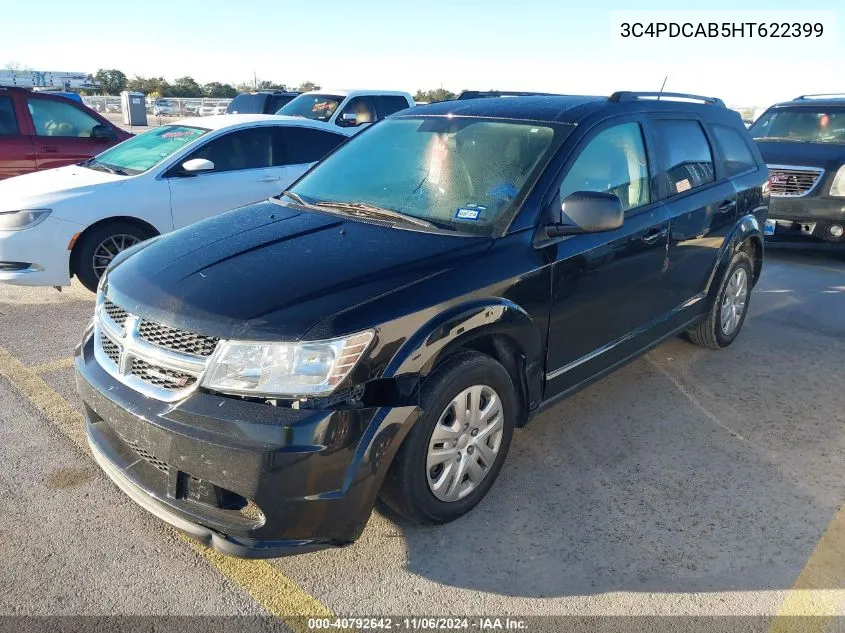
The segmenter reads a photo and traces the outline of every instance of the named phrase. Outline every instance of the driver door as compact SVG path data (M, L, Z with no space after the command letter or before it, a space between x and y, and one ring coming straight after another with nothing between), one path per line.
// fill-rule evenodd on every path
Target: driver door
M625 211L624 226L612 231L567 237L549 247L552 263L552 290L546 376L546 399L567 390L617 363L636 351L655 333L656 324L667 308L668 299L665 278L669 222L664 206L657 201L657 190L652 181L652 161L647 140L646 122L638 117L624 117L601 124L588 132L563 170L554 205L561 205L567 196L578 191L606 192L618 195Z
M252 203L262 201L281 193L289 182L288 169L284 164L283 152L276 141L274 131L279 126L260 126L228 132L211 140L184 158L168 172L167 179L170 188L171 210L175 228L180 228L214 215ZM214 164L213 170L186 175L178 169L179 165L196 158L208 159Z

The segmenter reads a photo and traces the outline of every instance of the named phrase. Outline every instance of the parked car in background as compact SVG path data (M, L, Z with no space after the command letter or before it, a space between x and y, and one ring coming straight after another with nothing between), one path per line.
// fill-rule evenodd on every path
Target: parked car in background
M277 114L312 119L341 127L354 128L361 128L400 111L416 106L411 94L394 91L360 90L342 90L320 90L304 93L280 109Z
M839 95L804 95L792 101L774 105L760 116L750 130L769 169L771 201L766 233L769 241L788 245L845 248L845 94Z
M299 95L299 92L283 91L259 91L255 92L238 94L227 106L225 112L229 114L272 114Z
M739 335L763 261L761 226L766 218L766 167L740 119L718 100L685 95L619 92L608 98L571 96L451 101L405 110L350 140L276 199L240 209L148 243L119 257L104 278L92 322L74 356L88 440L98 464L133 500L182 531L228 555L268 557L348 544L362 533L377 497L417 523L445 523L469 512L491 489L507 455L513 432L537 412L681 331L707 349L725 348ZM733 358L754 363L747 350Z
M214 112L212 112L216 115L219 115L226 114L228 109L228 104L218 104L214 106Z
M0 281L23 285L67 286L74 274L87 288L94 290L105 268L119 252L150 237L176 229L221 212L280 193L314 163L345 141L349 131L317 122L267 115L231 115L198 119L187 119L150 130L77 165L0 181Z
M215 114L216 106L209 104L205 105L202 105L198 108L197 113L198 116L211 116Z
M127 138L131 135L86 106L64 97L22 88L0 88L0 179L71 164L91 157Z
M175 104L169 101L160 100L155 102L153 109L153 114L157 116L172 116L178 114L178 109Z

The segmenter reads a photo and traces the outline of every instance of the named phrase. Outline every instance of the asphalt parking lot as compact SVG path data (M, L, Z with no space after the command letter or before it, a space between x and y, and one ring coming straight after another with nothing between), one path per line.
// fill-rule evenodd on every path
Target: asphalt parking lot
M377 511L359 542L348 548L270 561L228 560L186 540L132 503L96 467L85 446L69 357L93 310L93 296L77 284L63 292L0 286L0 468L0 614L274 615L294 626L293 615L638 615L650 619L668 615L758 616L758 630L776 630L786 616L813 615L816 631L844 630L845 592L845 259L833 255L770 251L743 331L733 347L713 353L676 338L543 414L516 435L502 475L488 497L470 515L440 528L417 527Z

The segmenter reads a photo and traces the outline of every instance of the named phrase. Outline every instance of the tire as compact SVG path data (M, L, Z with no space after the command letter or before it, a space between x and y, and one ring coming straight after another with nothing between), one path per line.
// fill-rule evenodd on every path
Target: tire
M115 254L137 243L153 237L154 233L148 229L133 223L121 220L117 220L102 224L86 231L80 238L74 250L73 270L76 276L84 286L92 292L96 292L100 277L104 268L95 267L94 262L95 254L102 245L108 243L105 247ZM109 263L104 258L98 258L97 262L101 265ZM112 238L114 242L108 242Z
M397 512L416 522L426 524L446 523L464 515L480 502L495 482L507 455L513 432L517 409L517 397L512 380L503 366L488 356L468 350L445 361L425 382L421 391L421 406L423 413L405 439L387 475L380 494L381 500ZM432 449L448 451L451 468L460 470L446 471L447 465L441 464L431 467L429 449L443 434L461 426L452 401L466 391L469 404L480 393L481 412L489 407L490 418L486 425L470 417L465 424L471 425L464 432L454 435L457 446ZM429 480L446 481L439 489L441 498L437 497ZM491 396L497 396L502 411L496 415L496 400ZM436 454L433 460L444 459L445 452ZM458 498L443 500L450 492ZM501 418L501 434L496 428ZM478 477L477 484L472 481L472 476ZM436 428L439 433L436 439L433 434ZM455 451L461 458L452 458ZM457 482L459 471L463 477Z
M717 296L704 321L687 331L690 340L697 345L714 350L725 348L735 340L741 329L747 314L750 299L753 276L753 265L747 253L739 250L734 256L721 282ZM724 316L722 308L726 301L726 296L737 287L733 285L736 275L744 275L745 282L742 307L734 311L736 318L730 322L731 327L727 331L723 326L722 316Z

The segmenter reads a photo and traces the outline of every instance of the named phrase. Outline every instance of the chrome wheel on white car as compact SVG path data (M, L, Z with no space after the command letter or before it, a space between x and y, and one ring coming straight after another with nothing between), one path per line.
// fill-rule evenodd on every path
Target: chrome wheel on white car
M138 236L122 233L116 235L110 236L101 242L95 249L92 258L92 267L97 278L101 278L103 274L116 255L124 250L143 241Z

